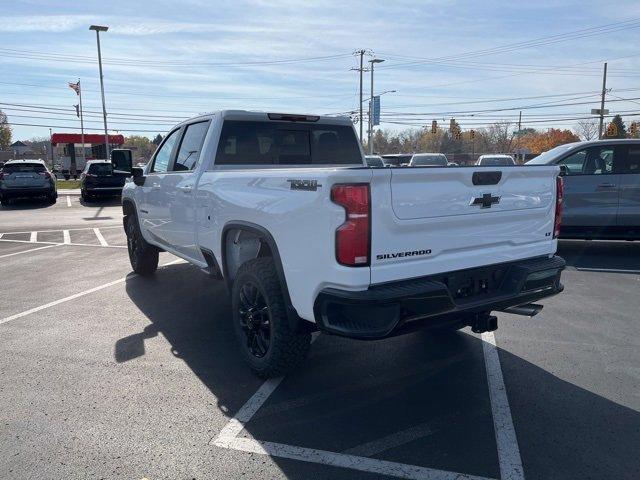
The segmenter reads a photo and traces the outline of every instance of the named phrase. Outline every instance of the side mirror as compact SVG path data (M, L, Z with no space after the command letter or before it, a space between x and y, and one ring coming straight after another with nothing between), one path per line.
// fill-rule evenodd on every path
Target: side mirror
M560 165L560 176L566 176L568 174L568 170L566 166L567 165Z
M137 167L133 167L131 170L133 182L138 186L143 186L145 182L146 177L145 177L143 168Z

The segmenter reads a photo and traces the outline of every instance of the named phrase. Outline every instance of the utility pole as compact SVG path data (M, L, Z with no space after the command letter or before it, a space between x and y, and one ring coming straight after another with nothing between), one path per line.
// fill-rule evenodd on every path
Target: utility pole
M365 51L360 49L359 53L360 57L359 80L359 127L360 141L362 144L363 136L363 70L364 72L363 65L363 59Z
M107 118L105 100L104 89L103 76L101 54L100 42L100 38L99 33L108 31L108 27L106 26L91 25L89 30L94 30L96 33L97 43L98 57L100 80L102 103L104 126L105 146L106 160L110 159L109 158L109 145L107 125Z
M374 91L374 64L384 62L384 59L377 59L375 58L368 61L371 65L370 70L370 78L371 82L370 89L369 115L368 130L368 144L369 154L374 154L373 147L372 139L373 127L373 113Z
M601 99L600 115L599 122L599 139L602 139L603 129L605 100L606 90L607 62L604 63L603 80Z
M518 132L522 131L521 130L522 111L519 112L518 128Z
M79 108L81 128L82 158L84 163L86 164L85 143L84 133L83 120L83 116L82 95L82 91L80 79L78 77L78 82Z
M49 128L50 134L50 147L51 161L51 165L52 171L55 167L54 166L54 156L52 138L52 130L53 129Z

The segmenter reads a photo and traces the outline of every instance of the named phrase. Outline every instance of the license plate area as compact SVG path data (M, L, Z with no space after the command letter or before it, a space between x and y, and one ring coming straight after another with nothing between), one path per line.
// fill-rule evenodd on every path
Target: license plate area
M502 291L504 281L508 274L509 270L509 265L499 266L486 267L455 272L443 276L439 279L447 288L452 298L458 303L463 303L476 301L480 298L492 296L498 294Z

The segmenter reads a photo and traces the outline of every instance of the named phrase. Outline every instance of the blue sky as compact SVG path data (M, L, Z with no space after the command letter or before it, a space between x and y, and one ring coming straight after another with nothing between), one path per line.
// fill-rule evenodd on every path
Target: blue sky
M477 111L538 105L544 108L524 109L524 126L543 128L556 125L569 128L574 121L561 119L586 114L598 104L602 62L609 60L610 111L640 112L640 52L640 24L621 24L617 31L490 54L468 54L491 48L640 18L640 2L540 1L536 2L374 1L332 1L267 0L205 1L79 1L14 1L4 7L0 35L0 105L13 123L38 124L44 127L14 126L14 140L48 135L48 124L57 132L78 125L72 114L76 96L65 84L81 77L88 130L100 129L99 113L100 103L95 35L87 29L93 22L111 27L101 38L105 72L106 99L111 128L126 134L153 135L167 130L171 123L198 113L225 108L314 113L348 112L357 109L357 58L350 54L363 47L386 61L376 69L376 91L397 90L383 96L383 128L399 129L456 116L463 128L476 128L495 120L514 120L518 111L486 112ZM517 100L509 98L566 94L565 96ZM548 108L548 102L584 104ZM369 77L365 75L365 96L369 91Z

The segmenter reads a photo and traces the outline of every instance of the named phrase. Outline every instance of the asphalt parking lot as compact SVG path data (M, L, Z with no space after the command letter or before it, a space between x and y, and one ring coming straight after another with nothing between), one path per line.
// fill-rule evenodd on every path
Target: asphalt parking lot
M61 196L55 206L22 202L0 211L0 479L126 478L133 479L291 478L372 479L386 478L633 479L640 478L640 342L637 335L640 306L640 243L561 241L560 253L570 265L562 277L566 292L543 302L546 308L534 319L501 314L496 334L473 335L469 330L437 335L422 332L378 342L358 342L320 334L304 367L285 378L263 382L252 375L242 362L235 345L225 286L169 254L161 254L161 267L152 279L131 275L118 201L103 201L82 205L77 196Z

